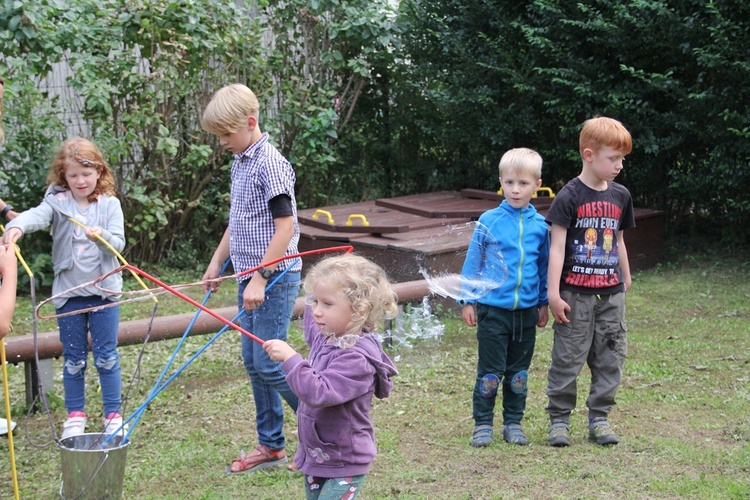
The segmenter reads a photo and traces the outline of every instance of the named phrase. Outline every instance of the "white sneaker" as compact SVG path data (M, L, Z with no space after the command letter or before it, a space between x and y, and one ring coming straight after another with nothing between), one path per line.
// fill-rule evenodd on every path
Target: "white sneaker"
M4 435L8 434L8 429L10 423L10 429L11 431L15 429L17 425L15 421L10 421L4 418L0 418L0 435Z
M123 426L123 417L118 413L113 412L108 415L104 420L104 429L103 433L106 435L110 435L118 431L117 434L123 436L127 433L128 425Z
M84 434L87 419L85 413L80 411L74 411L69 413L68 419L66 421L63 425L63 431L61 439L66 439L66 438L79 435Z

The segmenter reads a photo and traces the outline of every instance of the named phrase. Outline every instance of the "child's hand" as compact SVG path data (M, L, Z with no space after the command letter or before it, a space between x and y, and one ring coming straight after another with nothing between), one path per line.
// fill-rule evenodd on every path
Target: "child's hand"
M566 324L570 322L565 313L572 311L570 307L562 298L558 297L556 298L550 298L549 307L556 322L562 324Z
M14 243L21 237L22 233L21 229L15 228L8 228L2 238L2 244L6 245Z
M467 325L472 327L476 326L476 313L473 304L467 304L462 307L462 317Z
M297 354L295 350L285 342L277 339L273 339L265 342L262 346L272 360L284 362L291 357Z
M537 323L537 326L541 328L546 326L548 322L549 316L548 305L544 305L539 308L539 319Z
M249 312L261 306L265 299L265 281L261 279L256 279L261 275L255 273L246 287L243 293L243 305L245 310Z
M87 227L84 229L84 233L87 238L88 239L93 242L97 241L99 236L101 236L103 231L101 227Z
M221 274L221 265L216 263L212 260L210 263L201 280L204 293L207 293L210 289L211 293L217 291L222 281L212 281L218 279Z
M10 244L11 245L0 245L0 276L4 276L9 270L16 270L17 266L17 260L14 248L14 245Z

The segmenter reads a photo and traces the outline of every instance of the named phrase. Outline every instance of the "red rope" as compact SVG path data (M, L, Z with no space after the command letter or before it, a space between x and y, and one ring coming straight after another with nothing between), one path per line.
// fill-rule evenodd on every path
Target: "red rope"
M124 267L135 272L182 299L205 312L226 325L236 330L262 345L264 341L256 336L186 295L145 272L129 264L125 264ZM260 265L238 274L238 276L243 276L256 271L261 268L286 260L304 256L346 250L347 254L353 251L353 247L348 245L308 251L282 257Z

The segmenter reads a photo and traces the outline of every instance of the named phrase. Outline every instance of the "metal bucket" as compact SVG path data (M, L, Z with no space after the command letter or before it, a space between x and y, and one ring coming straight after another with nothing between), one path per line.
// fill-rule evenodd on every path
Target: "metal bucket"
M104 447L100 446L106 437L99 433L90 433L69 437L60 441L59 447L62 454L62 483L60 489L60 497L68 500L79 499L120 499L122 495L123 483L127 452L130 441L122 444L123 436L114 436Z

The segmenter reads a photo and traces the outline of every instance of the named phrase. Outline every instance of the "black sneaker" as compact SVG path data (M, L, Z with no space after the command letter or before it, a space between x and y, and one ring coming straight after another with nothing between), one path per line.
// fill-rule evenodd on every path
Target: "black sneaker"
M600 445L605 446L611 445L619 443L619 437L612 430L607 421L606 418L597 418L589 422L589 439Z
M570 431L569 424L564 422L551 423L548 433L548 444L555 447L565 447L570 446Z

